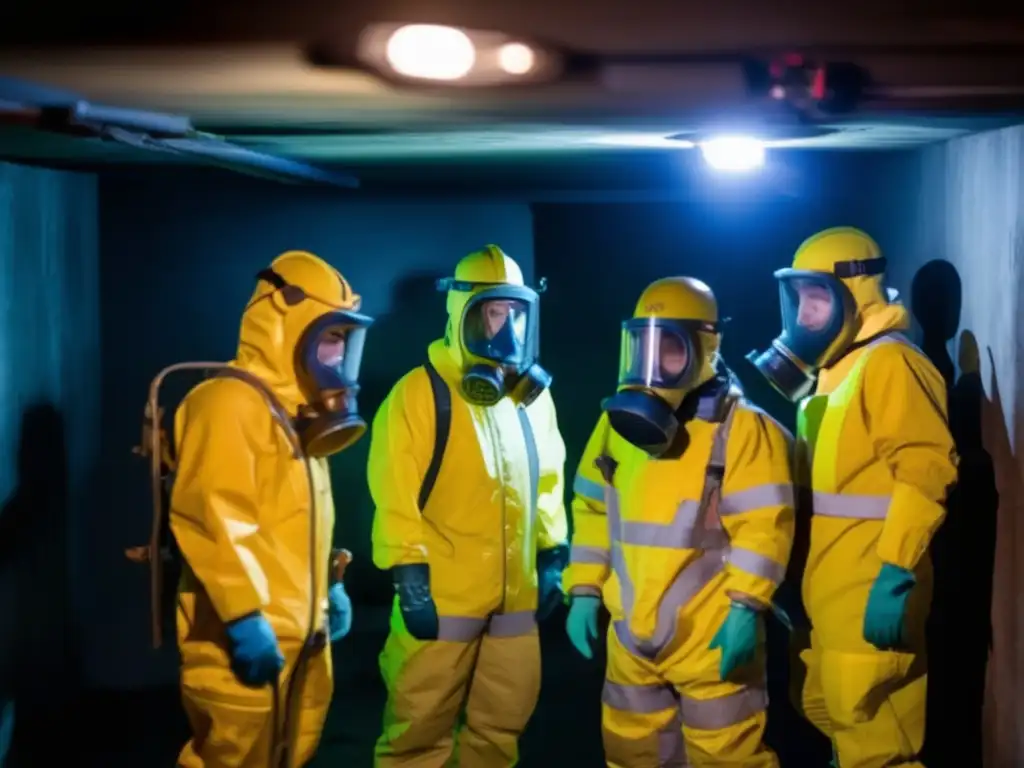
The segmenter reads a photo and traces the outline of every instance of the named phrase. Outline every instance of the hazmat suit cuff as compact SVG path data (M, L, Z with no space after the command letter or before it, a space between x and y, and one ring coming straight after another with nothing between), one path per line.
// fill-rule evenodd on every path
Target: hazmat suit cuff
M908 570L913 571L927 551L933 537L945 516L945 507L926 496L913 486L897 482L894 488L892 497L877 549L877 554L882 561Z
M726 593L732 600L756 609L761 610L769 608L778 585L775 581L745 573L730 565L728 565L725 586Z
M377 547L374 552L373 562L380 570L389 570L395 567L406 565L419 565L428 563L427 550L425 545L400 546L398 547Z
M602 594L602 591L600 587L592 585L578 585L571 587L568 591L568 597L596 597L600 598Z

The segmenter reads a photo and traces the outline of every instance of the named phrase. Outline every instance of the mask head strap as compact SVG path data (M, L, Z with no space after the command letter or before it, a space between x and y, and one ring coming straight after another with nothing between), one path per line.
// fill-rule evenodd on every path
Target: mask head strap
M261 280L270 283L276 290L281 292L285 304L290 307L295 306L303 301L307 298L306 292L300 287L289 283L275 271L269 268L260 271L256 276L258 281Z
M871 276L883 274L886 270L887 264L887 259L883 257L873 258L873 259L850 261L837 262L834 266L834 275L842 279L864 276Z

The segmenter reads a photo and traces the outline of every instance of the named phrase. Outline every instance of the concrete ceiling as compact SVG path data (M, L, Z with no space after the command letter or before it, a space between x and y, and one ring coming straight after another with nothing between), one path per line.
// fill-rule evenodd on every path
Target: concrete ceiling
M760 5L723 0L698 8L655 0L491 3L465 0L377 0L355 4L320 1L294 4L233 0L182 2L156 12L130 12L124 3L57 6L44 0L33 3L8 3L0 12L0 59L0 74L55 88L78 97L112 105L189 115L197 127L254 149L326 164L558 155L671 147L668 135L724 129L771 134L779 147L838 149L891 149L933 142L1023 119L1024 23L1019 9L937 13L921 2L891 13L891 3L865 0L843 15L805 0ZM344 50L367 23L382 20L447 23L494 31L606 59L595 76L518 88L425 90L397 87L373 73L349 67L320 68L310 63L309 50L326 41ZM739 61L742 56L764 57L793 49L865 67L873 81L862 108L852 114L817 121L813 132L776 105L751 98ZM135 162L137 155L96 142L43 140L16 130L0 133L0 156L42 159L79 154L93 162Z

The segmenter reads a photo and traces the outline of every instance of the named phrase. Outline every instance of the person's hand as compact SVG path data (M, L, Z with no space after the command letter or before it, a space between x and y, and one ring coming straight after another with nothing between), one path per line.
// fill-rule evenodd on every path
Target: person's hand
M573 595L566 624L567 633L572 644L575 648L585 659L593 659L592 643L598 636L598 624L597 617L601 601L599 597L587 595Z
M725 619L709 645L710 650L721 650L720 671L720 679L724 681L730 677L735 670L754 662L758 641L758 612L743 603L733 602Z
M284 657L279 647L275 633L267 620L261 613L257 612L230 622L226 627L229 643L229 653L232 669L237 678L245 685L253 687L261 687L274 681L284 666Z
M438 640L439 620L435 603L431 595L429 566L425 564L396 565L392 570L393 581L399 600L399 605L406 628L414 638L423 641Z
M884 563L870 591L864 617L863 636L866 641L880 650L896 650L903 644L904 623L909 596L916 583L916 578L911 571L888 563Z
M353 618L353 610L351 601L342 582L335 582L328 591L328 618L330 642L335 643L345 637L351 630Z
M538 606L536 612L537 621L542 621L550 616L559 605L564 602L564 596L562 588L563 556L561 547L538 551L537 556L538 590Z

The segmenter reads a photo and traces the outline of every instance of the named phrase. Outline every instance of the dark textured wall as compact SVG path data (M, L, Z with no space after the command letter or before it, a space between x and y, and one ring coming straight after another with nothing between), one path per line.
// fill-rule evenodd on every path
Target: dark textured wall
M936 576L929 729L930 767L980 765L995 768L1024 764L1020 692L1024 679L1024 612L1021 608L1024 572L1019 565L1024 554L1024 457L1024 348L1020 342L1024 314L1024 126L972 136L892 158L886 173L890 182L879 202L891 220L894 283L908 296L917 316L917 338L947 377L950 387L950 420L961 458L959 486L951 498L948 517L935 545Z
M92 563L81 536L103 510L92 503L91 486L98 434L99 344L96 205L96 182L93 176L0 164L0 404L0 493L4 501L0 516L0 706L13 695L16 700L17 724L14 750L45 732L67 703L78 673L80 631L84 596L78 587Z
M98 503L106 511L98 529L107 564L95 574L96 589L105 596L104 610L93 616L90 645L90 672L103 684L130 687L175 679L174 653L146 654L148 595L144 569L125 560L121 551L147 537L150 510L146 465L130 454L139 437L143 405L150 379L163 367L182 360L225 360L234 356L241 310L253 290L255 273L285 249L308 249L336 265L364 298L364 311L377 317L364 357L360 406L369 418L397 379L424 359L426 344L444 334L444 297L433 290L433 279L451 272L458 257L488 242L498 243L532 275L532 233L530 213L526 205L432 202L360 203L341 193L281 185L220 173L142 171L105 176L101 184L103 332L106 352L103 362L103 491ZM368 439L332 460L337 518L336 541L354 551L356 560L346 580L355 601L390 599L388 578L372 567L369 548L372 507L364 477ZM185 373L163 396L169 411L194 379Z

